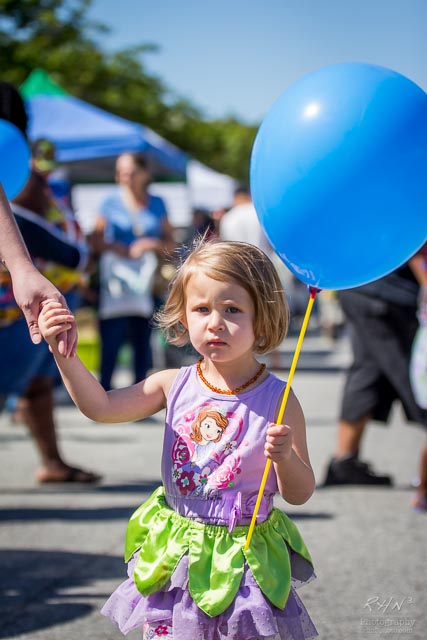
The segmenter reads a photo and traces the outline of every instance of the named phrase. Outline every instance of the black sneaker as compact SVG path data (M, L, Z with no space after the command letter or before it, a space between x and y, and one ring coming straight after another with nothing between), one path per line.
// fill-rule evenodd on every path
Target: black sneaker
M387 475L381 475L377 474L371 469L367 463L361 461L355 456L350 456L343 459L332 459L329 464L323 486L344 485L376 485L389 486L393 485L391 476Z

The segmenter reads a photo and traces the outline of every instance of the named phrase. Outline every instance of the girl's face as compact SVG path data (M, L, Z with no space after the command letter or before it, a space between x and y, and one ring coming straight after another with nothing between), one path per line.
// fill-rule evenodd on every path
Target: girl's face
M205 441L213 441L218 439L222 433L222 430L216 423L213 417L205 417L200 424L200 433L202 437Z
M201 270L192 275L187 283L186 294L186 307L184 323L188 330L191 343L200 354L214 361L223 363L248 359L253 359L253 348L255 337L253 329L254 313L254 305L248 292L235 282L224 282L212 279Z

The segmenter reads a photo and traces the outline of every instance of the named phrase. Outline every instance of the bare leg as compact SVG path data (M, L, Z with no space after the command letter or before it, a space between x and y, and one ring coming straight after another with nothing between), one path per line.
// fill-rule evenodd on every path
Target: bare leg
M413 507L418 510L427 511L427 444L425 444L421 452L419 473L420 481L415 497L413 501Z
M70 466L64 462L59 450L54 419L54 405L52 384L49 378L40 376L33 378L24 395L19 399L17 408L19 413L30 432L41 458L41 466L36 473L36 477L39 482L92 482L98 480L99 476Z
M368 414L357 421L352 422L340 420L338 424L338 431L335 458L330 461L327 470L324 483L325 486L332 485L346 484L381 485L389 486L393 483L389 475L378 475L371 470L368 464L360 460L358 456L364 432L367 424L372 417Z
M366 416L355 422L350 422L342 420L338 423L338 429L336 455L337 458L342 458L357 455L359 451L363 434L366 426L371 416Z

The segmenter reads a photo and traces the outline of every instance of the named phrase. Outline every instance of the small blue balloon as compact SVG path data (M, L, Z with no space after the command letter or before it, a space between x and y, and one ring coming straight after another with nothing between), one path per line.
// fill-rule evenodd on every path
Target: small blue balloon
M30 162L31 154L29 146L22 132L14 125L8 121L4 120L0 120L0 181L7 196L10 200L19 193L27 181L30 173Z
M321 289L346 289L376 280L404 263L427 239L427 94L413 82L392 70L367 64L346 63L329 66L304 77L289 88L274 104L260 126L252 151L250 176L252 197L261 223L275 251L292 272L306 284Z

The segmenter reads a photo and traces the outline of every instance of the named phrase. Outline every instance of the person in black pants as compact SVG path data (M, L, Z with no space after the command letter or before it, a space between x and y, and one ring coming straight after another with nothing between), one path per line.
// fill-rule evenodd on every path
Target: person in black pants
M411 386L409 374L409 364L413 340L418 327L417 310L421 293L426 293L427 275L421 275L417 267L419 258L414 257L409 262L388 275L372 283L350 290L340 292L339 299L350 330L353 362L348 371L342 399L335 456L328 465L324 485L358 484L391 486L393 479L389 476L376 473L368 464L358 457L365 429L371 420L387 423L395 399L401 402L407 421L427 425L427 413L417 405Z

